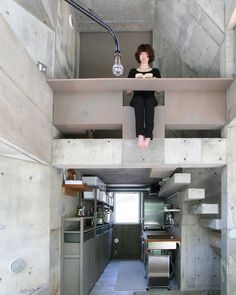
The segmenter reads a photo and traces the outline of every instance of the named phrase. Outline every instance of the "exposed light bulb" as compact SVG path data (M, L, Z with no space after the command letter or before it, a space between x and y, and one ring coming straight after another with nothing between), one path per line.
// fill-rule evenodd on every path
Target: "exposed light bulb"
M112 70L113 74L117 76L121 76L123 74L123 70L124 70L122 65L121 62L121 58L120 58L121 56L119 51L116 51L114 56L115 62L112 68Z

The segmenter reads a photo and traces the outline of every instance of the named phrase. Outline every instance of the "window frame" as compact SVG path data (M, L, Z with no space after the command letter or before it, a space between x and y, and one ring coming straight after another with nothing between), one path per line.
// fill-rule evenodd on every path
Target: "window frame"
M137 225L141 223L141 193L139 192L135 192L129 191L123 192L123 191L121 192L114 192L114 217L113 224L118 225L124 225L128 224L133 225ZM137 195L138 199L138 215L137 222L131 222L127 221L123 222L118 221L117 223L116 218L116 212L117 208L116 201L116 195L119 195L117 194L121 194L123 195L128 194L132 194Z

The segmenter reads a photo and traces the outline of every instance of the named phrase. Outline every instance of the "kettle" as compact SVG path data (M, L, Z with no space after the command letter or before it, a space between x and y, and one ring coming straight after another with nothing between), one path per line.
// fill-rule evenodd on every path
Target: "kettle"
M85 207L80 207L79 209L78 207L77 216L83 217L84 215L85 217Z

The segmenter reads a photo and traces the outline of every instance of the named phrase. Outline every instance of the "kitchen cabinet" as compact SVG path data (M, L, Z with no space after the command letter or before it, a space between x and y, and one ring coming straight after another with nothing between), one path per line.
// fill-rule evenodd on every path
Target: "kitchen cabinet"
M106 190L106 186L98 177L94 176L84 176L86 177L82 177L82 181L88 185L91 189L90 191L84 191L83 194L83 202L86 203L90 202L90 207L93 207L93 211L95 216L95 223L98 225L104 224L108 224L113 222L113 215L114 197L112 192L107 193Z
M89 227L86 226L86 220L92 220L96 217L74 217L72 218L63 218L62 223L62 295L87 295L109 261L111 257L112 229L112 224L106 224L97 226Z

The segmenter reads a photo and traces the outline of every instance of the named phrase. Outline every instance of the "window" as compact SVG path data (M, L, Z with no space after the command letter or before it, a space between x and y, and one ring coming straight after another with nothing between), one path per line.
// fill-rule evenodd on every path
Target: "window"
M140 194L138 193L115 193L115 197L114 202L115 200L114 209L114 222L117 223L123 223L127 224L130 223L137 224L139 223L140 213Z

